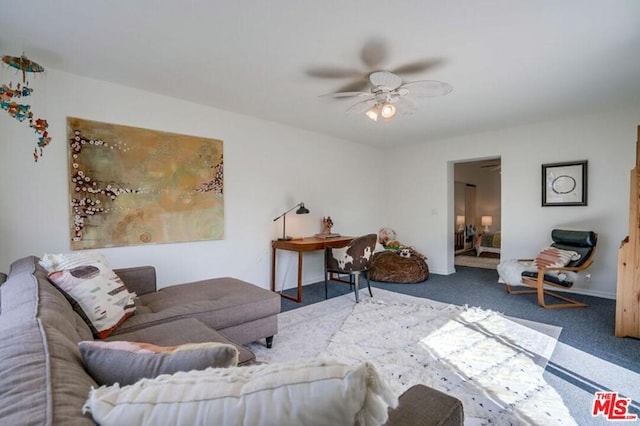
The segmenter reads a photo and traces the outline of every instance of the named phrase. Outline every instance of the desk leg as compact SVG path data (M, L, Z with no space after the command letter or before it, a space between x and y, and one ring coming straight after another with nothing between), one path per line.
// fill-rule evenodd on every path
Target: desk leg
M297 290L297 302L301 302L302 300L302 253L300 250L298 253L298 275L297 280L298 278L297 285L298 285Z
M271 291L275 292L276 288L275 287L276 267L276 248L272 246L272 255L271 276Z
M297 285L297 297L291 296L280 291L276 291L275 285L276 279L276 248L273 248L272 257L272 265L271 290L278 293L282 297L293 301L300 302L302 301L302 252L298 250L298 262Z

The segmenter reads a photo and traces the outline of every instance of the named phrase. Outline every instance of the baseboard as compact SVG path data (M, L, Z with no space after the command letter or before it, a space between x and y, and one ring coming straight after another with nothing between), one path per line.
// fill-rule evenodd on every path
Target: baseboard
M567 292L573 293L603 298L614 300L616 300L616 295L614 292L613 294L608 292L597 291L585 289L571 289L573 290Z
M616 300L616 294L612 294L612 293L593 290L585 289L578 289L574 288L570 289L566 289L558 287L554 287L548 286L546 289L553 292L578 294L595 297L603 298L607 299ZM533 288L522 284L516 284L512 285L515 289L522 287ZM502 278L498 278L498 283L505 284Z
M456 273L456 271L454 267L451 268L446 270L434 269L430 269L430 274L443 275L450 275Z

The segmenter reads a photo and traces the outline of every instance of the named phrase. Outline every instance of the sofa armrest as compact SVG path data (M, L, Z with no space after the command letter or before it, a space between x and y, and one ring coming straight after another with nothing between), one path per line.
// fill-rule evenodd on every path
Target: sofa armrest
M156 284L156 272L154 266L140 266L138 267L134 267L118 269L113 269L116 274L123 282L129 291L134 292L139 296L149 293L153 293L157 291Z
M464 413L461 401L456 398L432 388L422 385L415 385L404 392L399 398L399 404L397 408L393 409L389 409L389 418L386 424L388 426L462 426L464 423Z

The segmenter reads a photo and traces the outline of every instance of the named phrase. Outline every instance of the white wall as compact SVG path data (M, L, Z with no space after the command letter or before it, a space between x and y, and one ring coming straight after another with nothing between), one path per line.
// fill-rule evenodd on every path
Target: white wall
M308 216L288 215L288 234L300 236L318 233L322 216L331 215L335 223L334 231L354 235L377 231L382 226L393 226L400 240L426 254L432 273L453 273L453 162L471 158L502 157L502 205L503 259L531 256L548 243L550 230L555 227L594 229L601 235L591 283L576 283L574 290L607 297L615 297L617 249L628 228L629 171L634 166L636 127L640 122L640 110L626 110L460 137L394 149L386 152L273 123L90 79L50 70L30 101L35 115L48 119L53 141L37 164L31 158L35 136L27 125L0 113L0 158L0 192L3 202L0 211L0 271L7 271L10 263L21 256L69 251L66 122L68 116L220 139L224 141L225 171L225 240L101 249L115 268L149 263L157 267L160 286L228 274L268 288L270 280L270 240L279 236L282 224L271 220L301 200L312 210ZM544 163L589 159L589 205L585 207L540 207L540 165ZM284 253L279 262L278 288L294 286L296 262L294 254ZM304 255L304 283L322 280L320 252ZM410 170L411 180L406 173L378 174L390 160L396 170ZM380 187L388 188L385 205L379 203Z
M471 158L502 157L502 259L534 257L538 250L549 243L551 228L592 229L599 232L598 252L591 270L592 282L577 282L573 287L574 291L615 299L616 285L617 249L628 231L629 185L630 170L634 167L637 127L640 123L640 109L630 109L442 140L398 149L389 157L397 170L411 170L412 179L406 180L403 173L395 175L396 179L390 182L394 212L390 225L394 227L402 240L408 240L429 258L430 269L435 273L454 273L452 241L450 237L454 231L453 210L453 162ZM541 164L588 159L588 207L541 207Z
M287 234L297 236L319 233L322 216L330 215L334 221L334 232L354 235L377 231L385 222L377 197L382 178L374 171L381 169L381 153L375 149L249 117L239 115L104 82L48 70L47 75L29 101L35 114L48 120L53 140L38 163L34 163L31 155L36 137L26 123L19 123L0 110L0 157L0 193L3 199L0 214L0 271L7 272L11 262L23 256L70 251L66 121L68 116L158 130L220 139L224 140L225 178L225 240L101 249L113 268L146 264L157 267L159 287L187 281L227 275L246 280L266 288L270 285L270 241L281 233L281 221L273 223L273 218L303 200L312 213L304 216L287 215ZM278 288L294 286L297 265L292 253L284 253L279 259ZM304 257L304 282L316 282L322 279L321 253L312 253Z

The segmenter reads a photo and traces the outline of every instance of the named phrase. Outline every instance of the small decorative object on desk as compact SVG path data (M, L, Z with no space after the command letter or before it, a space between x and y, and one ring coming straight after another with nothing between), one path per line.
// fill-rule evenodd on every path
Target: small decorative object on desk
M339 237L341 235L339 234L330 232L333 225L333 222L330 216L326 217L323 217L322 222L322 232L314 236L321 238Z

